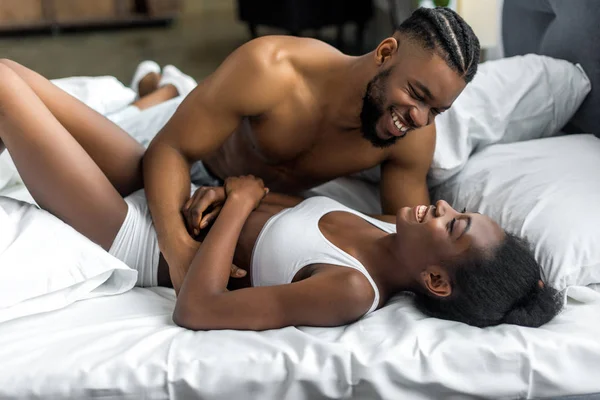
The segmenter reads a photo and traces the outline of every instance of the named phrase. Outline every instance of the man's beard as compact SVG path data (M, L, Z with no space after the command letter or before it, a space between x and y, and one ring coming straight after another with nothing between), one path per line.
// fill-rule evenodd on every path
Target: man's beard
M377 135L376 128L377 123L386 111L384 109L385 100L384 89L386 87L392 68L389 68L379 73L368 83L366 92L363 98L363 104L360 116L362 128L362 136L366 139L374 146L380 148L385 148L395 144L400 137L394 137L387 139L382 139Z

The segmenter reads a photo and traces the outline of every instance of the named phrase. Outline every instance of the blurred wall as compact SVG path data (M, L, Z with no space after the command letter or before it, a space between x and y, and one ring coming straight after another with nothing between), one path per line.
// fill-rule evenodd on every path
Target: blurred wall
M201 13L204 11L217 10L221 10L225 11L229 10L234 11L236 6L235 0L184 0L184 10L185 14L196 14Z

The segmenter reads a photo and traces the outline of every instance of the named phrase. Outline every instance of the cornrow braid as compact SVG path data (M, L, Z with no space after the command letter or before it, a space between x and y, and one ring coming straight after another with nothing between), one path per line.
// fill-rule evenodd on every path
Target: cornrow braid
M469 25L454 11L446 7L428 8L423 8L418 9L395 30L397 32L417 41L427 49L434 51L445 60L450 67L462 76L464 80L468 83L472 80L477 70L480 54L480 45L477 37Z

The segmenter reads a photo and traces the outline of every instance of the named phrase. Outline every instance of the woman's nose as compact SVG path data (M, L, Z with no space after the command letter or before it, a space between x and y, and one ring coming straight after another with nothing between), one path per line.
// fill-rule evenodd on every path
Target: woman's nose
M447 202L443 200L440 200L435 203L436 211L436 215L437 217L441 217L445 215L451 207Z

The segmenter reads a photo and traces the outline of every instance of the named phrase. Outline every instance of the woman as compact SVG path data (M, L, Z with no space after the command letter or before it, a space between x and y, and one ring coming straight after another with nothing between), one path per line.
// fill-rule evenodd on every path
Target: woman
M186 273L180 277L170 277L178 295L174 316L175 323L190 329L242 329L263 330L295 325L335 326L349 323L383 306L390 297L401 291L413 291L418 306L429 315L456 320L482 327L504 323L538 326L547 322L559 311L561 303L556 291L542 283L539 266L523 243L483 215L456 211L443 201L428 207L403 208L398 213L395 224L386 223L351 210L328 198L318 197L299 202L291 197L268 193L261 180L251 177L228 178L223 188L199 188L182 210L190 228L207 225L195 215L203 202L210 202L216 210L210 216L214 221ZM143 284L169 284L168 268L161 256L143 193L140 164L144 149L115 125L65 93L31 70L6 59L0 62L0 139L8 149L26 185L38 204L138 271ZM231 262L250 271L246 287L233 291L227 291Z

